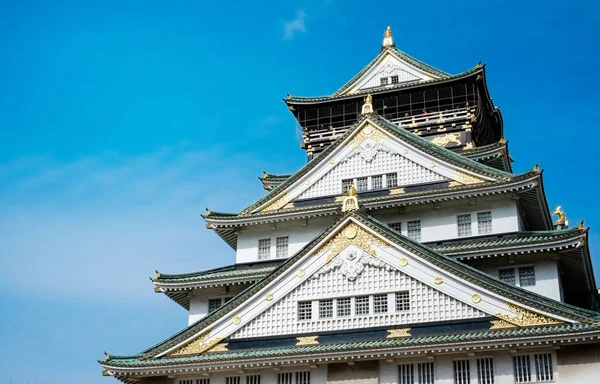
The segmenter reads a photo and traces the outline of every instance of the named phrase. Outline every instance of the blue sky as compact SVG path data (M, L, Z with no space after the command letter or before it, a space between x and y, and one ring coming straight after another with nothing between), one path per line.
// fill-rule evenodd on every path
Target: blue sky
M366 2L362 1L230 2L76 1L48 2L0 0L0 265L4 279L0 287L0 383L107 383L115 380L101 377L96 361L105 349L114 354L136 353L187 325L186 312L162 295L154 294L148 278L157 269L171 273L206 269L234 262L234 252L207 229L199 215L206 206L219 211L237 211L264 194L257 177L263 169L275 174L293 172L306 161L296 136L294 120L281 99L287 93L310 96L332 93L377 55L386 24L391 23L398 48L451 74L471 68L480 60L488 65L488 84L495 103L501 107L516 172L526 171L540 161L550 206L562 205L573 226L583 217L592 228L591 245L598 277L600 268L600 216L598 205L597 145L600 140L597 112L600 77L598 72L600 5L590 1L469 2L413 1Z

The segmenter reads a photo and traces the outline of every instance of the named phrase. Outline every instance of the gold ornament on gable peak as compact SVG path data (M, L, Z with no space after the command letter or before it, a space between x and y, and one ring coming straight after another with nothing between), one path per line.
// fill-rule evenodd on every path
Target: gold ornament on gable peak
M361 249L372 256L377 257L376 250L371 246L375 245L381 247L389 247L389 244L371 234L354 222L350 222L343 228L331 239L319 248L315 253L315 255L321 255L328 251L327 262L329 262L338 255L346 248L351 245L354 245Z
M371 125L372 124L368 124L361 129L360 129L350 141L348 145L353 149L357 148L363 141L367 139L371 139L380 144L383 143L387 136L378 129Z

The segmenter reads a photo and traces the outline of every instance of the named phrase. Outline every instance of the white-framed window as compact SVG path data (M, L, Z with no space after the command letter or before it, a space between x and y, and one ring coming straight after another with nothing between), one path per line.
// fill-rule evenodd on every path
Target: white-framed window
M421 222L420 220L416 220L414 221L408 221L407 224L407 236L411 239L417 241L421 241Z
M434 367L433 362L426 362L422 363L412 363L402 364L398 365L398 384L434 384Z
M553 381L553 372L552 355L549 353L542 354L534 354L536 378L538 382L546 382Z
M342 193L347 193L347 192L351 187L353 184L353 179L344 179L346 180L342 180Z
M259 375L248 375L250 376L246 376L246 384L260 384L260 380L261 376Z
M483 212L478 212L477 215L478 233L479 235L492 233L492 215L491 211L487 211Z
M396 222L394 223L389 223L388 226L393 230L399 233L402 233L401 229L402 227L401 222Z
M337 302L337 316L339 317L343 317L350 316L351 314L351 298L349 297L347 298L340 298L336 300Z
M320 300L319 303L319 318L323 319L324 318L332 318L334 314L333 309L333 299L328 299L324 300Z
M494 373L493 359L491 358L481 358L476 360L477 366L477 374L478 384L495 384Z
M359 296L355 298L355 314L358 315L369 314L370 310L370 296Z
M383 187L383 176L381 175L377 175L379 176L372 176L371 179L371 189L375 190L376 189L382 189Z
M463 360L456 360L453 362L454 372L454 384L470 384L470 361L467 359Z
M396 311L406 311L410 310L410 298L409 293L408 291L405 291L401 292L395 292Z
M277 384L310 384L310 371L300 371L298 372L290 372L278 373L278 377Z
M311 320L312 318L312 302L310 301L299 301L298 304L298 320Z
M534 266L521 266L519 267L500 268L498 271L500 280L508 284L523 287L534 286L536 282L535 274L535 270Z
M387 313L388 311L388 295L386 294L380 294L378 295L374 295L373 298L373 312L376 313Z
M270 258L271 248L271 239L259 239L258 242L258 258L259 260L268 259Z
M241 384L241 377L239 376L234 376L232 377L226 377L225 380L225 384Z
M380 80L380 86L387 85L388 85L388 77L381 77Z
M513 356L514 372L515 383L527 383L532 382L531 368L530 359L530 355L519 355L519 356Z
M542 354L520 355L513 356L514 371L515 383L532 383L549 382L554 381L553 358L551 353L540 353Z
M398 185L398 174L396 173L387 173L386 176L386 187L389 188L397 187Z
M210 378L203 378L199 379L181 379L176 382L179 384L210 384Z
M289 236L284 236L280 237L276 237L276 258L284 258L288 257L289 240Z
M458 234L459 237L471 236L472 233L471 228L471 214L465 214L457 216Z
M356 179L356 188L357 192L367 191L368 189L368 177L361 177Z

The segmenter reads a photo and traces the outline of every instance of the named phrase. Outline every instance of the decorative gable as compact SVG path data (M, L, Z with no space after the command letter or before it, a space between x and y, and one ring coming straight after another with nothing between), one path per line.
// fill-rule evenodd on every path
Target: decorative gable
M385 79L386 85L392 85L392 77L396 76L396 81L393 83L402 83L423 80L423 79L410 72L391 60L389 60L382 65L377 72L372 75L369 79L362 83L359 89L360 90L381 86L381 80Z

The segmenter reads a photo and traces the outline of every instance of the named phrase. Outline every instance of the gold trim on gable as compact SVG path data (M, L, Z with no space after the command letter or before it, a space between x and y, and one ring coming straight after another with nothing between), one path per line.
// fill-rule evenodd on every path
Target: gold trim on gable
M327 257L327 263L328 263L350 245L354 245L360 248L364 251L372 256L377 257L376 250L371 246L374 245L385 247L389 247L390 245L376 237L359 226L355 222L351 222L339 230L335 236L317 250L314 255L321 255L329 250L331 250Z
M268 211L281 209L283 207L287 204L289 199L288 200L287 192L263 209L261 210L264 211Z
M473 184L480 183L484 182L484 180L468 174L464 173L465 172L456 171L457 176L453 178L459 182L463 184Z
M371 139L380 144L387 138L387 135L382 132L377 128L371 124L367 124L362 128L360 129L350 141L348 144L349 147L353 149L357 148L361 143L367 139Z
M196 337L191 341L174 351L168 354L168 356L175 356L195 354L199 354L206 351L210 349L216 345L223 339L217 338L210 340L212 329L201 334Z
M498 313L493 315L505 321L513 324L519 326L535 326L542 325L559 324L563 322L547 316L536 313L508 302L506 304L510 311L515 313L508 314Z
M308 336L306 337L296 337L297 341L296 346L311 345L318 345L319 343L316 339L320 336Z
M398 338L409 337L411 336L410 332L410 328L405 328L401 329L395 329L387 330L388 334L385 338Z

